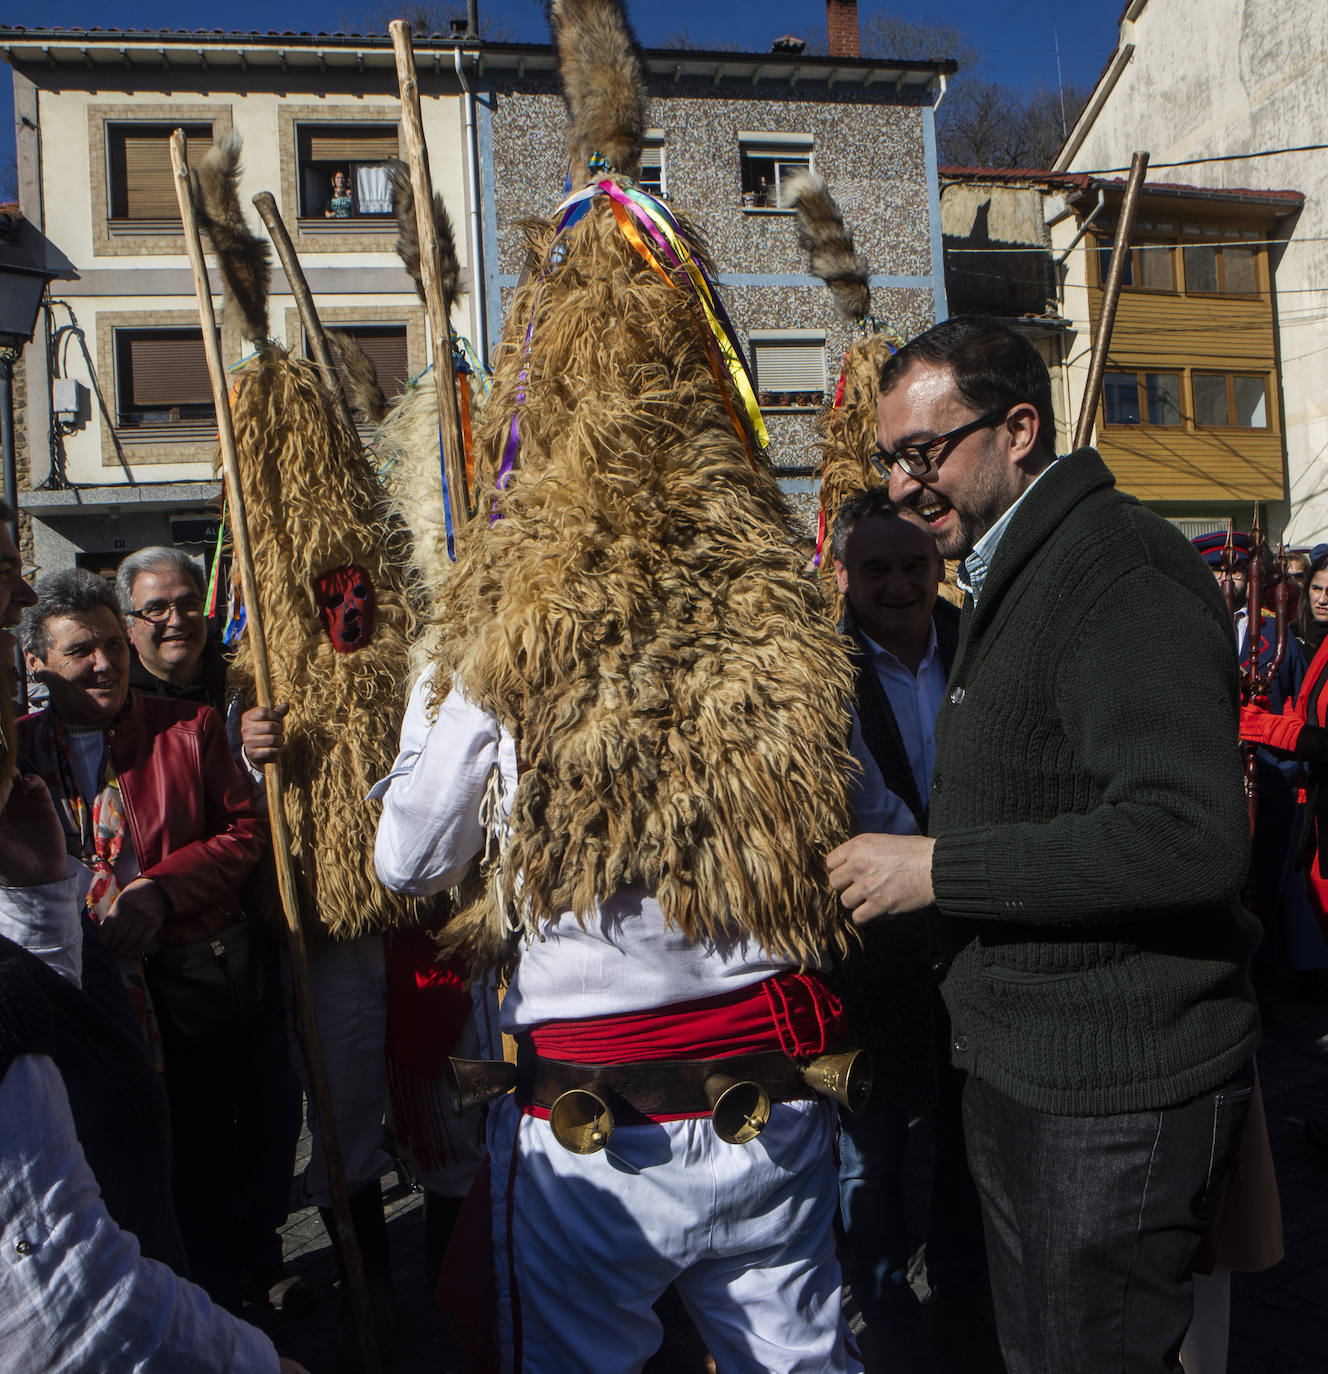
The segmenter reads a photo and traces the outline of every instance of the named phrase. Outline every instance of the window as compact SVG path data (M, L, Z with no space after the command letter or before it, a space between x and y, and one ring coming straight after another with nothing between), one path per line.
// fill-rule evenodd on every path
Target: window
M1103 402L1106 423L1124 425L1179 426L1183 420L1181 409L1181 379L1179 374L1163 372L1109 372L1104 376Z
M300 218L308 220L342 220L392 216L392 197L385 162L400 155L396 124L357 124L353 125L299 125L297 131L299 200Z
M1140 241L1126 260L1122 282L1124 288L1147 291L1174 291L1182 289L1177 270L1177 256L1183 259L1184 291L1192 294L1259 295L1257 256L1260 250L1245 241L1255 237L1254 231L1195 224L1180 225L1145 221L1136 226ZM1112 254L1112 239L1101 234L1097 241L1099 284L1106 285Z
M1194 421L1196 426L1268 429L1266 378L1260 375L1195 373L1192 380L1194 397Z
M1174 250L1172 245L1163 243L1143 243L1133 248L1125 261L1122 286L1141 290L1170 291L1175 289L1173 262ZM1109 273L1113 246L1111 241L1099 239L1099 280L1105 285Z
M178 225L180 217L169 151L170 138L175 128L183 127L187 139L189 163L195 167L212 144L212 124L126 123L106 124L108 168L108 216L110 220L135 223L172 222Z
M1187 244L1183 249L1186 292L1201 294L1258 295L1258 281L1255 261L1256 249L1236 244Z
M826 385L825 334L803 334L754 336L751 342L752 356L759 403L763 408L816 409L824 403Z
M396 325L356 324L329 328L328 332L347 336L358 344L375 368L378 384L389 401L406 389L411 376L408 358L407 329L405 324ZM348 395L353 394L347 386L344 371L338 364L338 371Z
M662 135L657 137L651 134L647 134L642 150L641 159L641 172L639 182L641 188L650 194L662 199L667 196L667 182L665 166L665 153Z
M809 135L739 134L742 205L744 209L761 210L783 210L782 185L794 172L812 170L813 140Z
M158 329L118 329L114 331L114 361L116 381L117 429L142 431L140 438L165 437L209 438L215 433L215 411L201 328L162 328Z

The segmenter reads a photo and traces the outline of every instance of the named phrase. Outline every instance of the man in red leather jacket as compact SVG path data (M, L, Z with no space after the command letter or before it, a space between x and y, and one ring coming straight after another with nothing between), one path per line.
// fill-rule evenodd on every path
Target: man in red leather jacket
M17 723L23 766L45 778L63 820L68 850L91 871L86 915L116 958L140 1010L151 1053L157 1030L171 1109L175 1200L193 1275L221 1304L239 1308L241 1251L245 1248L246 1179L253 1166L252 1141L272 1126L264 1117L265 1081L283 1060L280 1001L258 1022L198 1035L176 1026L159 998L153 1001L142 975L143 955L209 940L243 920L240 895L266 844L267 824L253 804L251 787L230 753L222 720L211 707L130 693L128 643L113 586L84 570L67 570L41 580L37 602L24 613L21 632L29 672L49 689L49 705Z

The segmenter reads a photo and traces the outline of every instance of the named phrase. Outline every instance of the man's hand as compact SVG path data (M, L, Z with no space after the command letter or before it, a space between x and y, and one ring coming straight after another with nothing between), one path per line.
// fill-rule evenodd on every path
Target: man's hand
M241 720L241 738L245 755L255 767L261 767L279 757L284 741L283 719L290 707L287 702L274 707L254 707L243 713Z
M104 939L112 954L121 959L131 958L141 954L148 941L160 930L168 913L168 904L160 888L152 880L140 878L133 881L121 891L100 927Z
M0 815L0 887L26 887L58 882L66 876L66 848L63 827L48 789L42 779L34 774L16 774Z
M874 918L922 909L934 902L931 878L931 864L935 840L926 837L879 834L859 834L831 852L827 861L830 880L855 923L862 924Z
M279 1374L309 1374L305 1367L294 1360L286 1357L279 1357Z

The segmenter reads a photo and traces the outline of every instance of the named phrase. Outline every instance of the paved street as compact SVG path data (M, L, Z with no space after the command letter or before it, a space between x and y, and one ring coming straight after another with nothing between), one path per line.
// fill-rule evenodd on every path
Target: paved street
M1259 1063L1285 1218L1286 1259L1263 1274L1237 1275L1233 1284L1230 1374L1324 1374L1328 1369L1328 1157L1305 1142L1305 1119L1328 1120L1328 1008L1279 993L1270 999ZM390 1374L445 1374L455 1367L424 1282L419 1196L393 1174L385 1179L397 1298L394 1352ZM320 1307L311 1318L299 1320L249 1311L273 1337L282 1352L302 1361L313 1374L338 1374L338 1349L353 1347L352 1332L342 1321L331 1252L317 1212L307 1208L293 1215L286 1228L286 1257L320 1289ZM888 1353L866 1348L869 1365L894 1374L921 1374L930 1367L926 1354L894 1344ZM910 1194L917 1207L909 1220L920 1232L925 1225L926 1171L920 1167L910 1171ZM697 1363L679 1356L658 1374L689 1374Z

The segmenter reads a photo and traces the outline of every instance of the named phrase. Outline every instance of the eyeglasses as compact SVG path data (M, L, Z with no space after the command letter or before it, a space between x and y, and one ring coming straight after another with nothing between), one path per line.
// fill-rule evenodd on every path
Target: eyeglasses
M156 624L166 622L174 611L186 619L204 615L204 603L199 596L185 596L172 601L156 600L148 602L143 608L127 612L129 617Z
M1009 406L990 411L970 422L922 443L904 446L893 452L887 452L878 446L870 454L871 462L881 476L888 478L892 468L897 465L911 476L921 477L934 468L938 468L959 441L975 431L1000 423L1009 412Z

